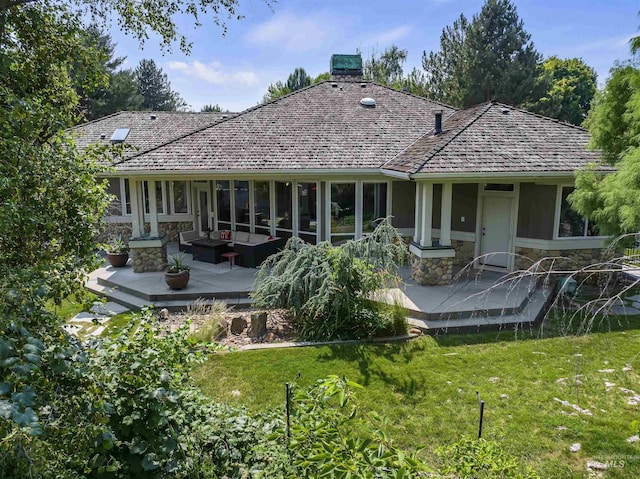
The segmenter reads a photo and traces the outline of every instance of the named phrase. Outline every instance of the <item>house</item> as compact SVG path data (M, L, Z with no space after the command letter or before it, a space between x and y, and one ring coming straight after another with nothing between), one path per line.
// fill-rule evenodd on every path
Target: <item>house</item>
M587 150L589 136L587 130L492 101L462 110L361 79L361 60L355 56L333 56L332 78L237 114L122 112L75 128L79 148L93 143L124 142L139 147L114 163L114 170L106 175L118 203L107 220L131 236L132 253L151 258L141 270L164 267L167 241L176 241L178 232L195 229L204 235L208 230L231 230L269 234L278 237L298 236L309 242L330 241L335 244L371 233L376 219L391 215L393 224L410 239L413 278L421 284L443 284L451 280L454 264L464 264L481 255L478 265L505 271L521 268L546 255L567 255L580 266L599 258L604 240L590 224L570 209L567 199L573 188L575 171L600 160L597 152Z

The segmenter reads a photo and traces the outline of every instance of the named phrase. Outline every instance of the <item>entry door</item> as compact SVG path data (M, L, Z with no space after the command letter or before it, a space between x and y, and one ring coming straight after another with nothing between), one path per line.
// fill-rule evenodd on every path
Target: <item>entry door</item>
M509 255L506 253L510 251L509 245L510 245L509 237L511 225L512 198L499 197L493 196L485 196L483 204L483 214L481 238L481 255L492 253L505 253L505 254L495 254L483 259L482 263L488 266L492 266L504 268L508 266Z
M197 199L197 215L198 229L201 236L206 236L208 231L211 229L210 224L210 208L209 189L208 185L199 185L196 187Z

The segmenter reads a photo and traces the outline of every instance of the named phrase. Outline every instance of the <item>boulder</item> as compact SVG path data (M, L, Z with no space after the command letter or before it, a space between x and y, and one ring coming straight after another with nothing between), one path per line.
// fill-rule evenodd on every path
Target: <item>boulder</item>
M249 328L248 334L253 338L259 338L263 336L267 333L267 313L263 311L255 313L251 314L251 324Z

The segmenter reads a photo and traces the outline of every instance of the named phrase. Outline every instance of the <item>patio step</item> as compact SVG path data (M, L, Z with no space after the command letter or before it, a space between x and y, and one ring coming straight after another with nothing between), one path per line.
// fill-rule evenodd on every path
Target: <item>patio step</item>
M98 284L107 288L116 289L129 295L134 296L146 301L154 303L163 302L172 303L177 301L190 303L199 298L207 299L228 300L234 301L242 299L248 299L250 294L246 291L232 292L231 291L210 293L204 292L195 293L187 290L183 291L171 291L166 293L154 294L148 294L126 286L114 283L101 277L97 277Z
M408 324L430 334L438 332L449 332L490 329L514 329L532 326L542 318L548 303L552 297L549 291L541 288L536 291L524 303L517 311L509 312L505 310L498 310L475 311L475 315L458 317L453 314L446 317L432 318L417 317L410 312L408 320ZM498 311L502 314L494 314Z
M188 297L183 297L178 299L164 300L150 300L143 298L139 295L131 294L124 288L102 284L104 281L94 278L90 278L85 285L88 290L96 295L105 297L114 302L122 305L134 311L138 311L147 306L151 306L155 309L161 309L165 308L171 311L180 311L185 309L197 299L202 298L204 295L198 295L194 298ZM226 304L237 309L250 308L252 303L249 297L222 298L214 298Z

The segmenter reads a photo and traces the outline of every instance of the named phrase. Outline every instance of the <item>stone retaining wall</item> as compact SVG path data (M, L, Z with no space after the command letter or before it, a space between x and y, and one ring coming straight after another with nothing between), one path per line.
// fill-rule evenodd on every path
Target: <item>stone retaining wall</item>
M453 277L453 272L454 258L449 257L443 258L420 258L411 253L411 269L412 279L421 285L445 285L450 283Z
M129 221L128 223L107 223L105 228L100 234L97 241L100 242L107 242L110 238L117 237L121 237L128 240L132 235L132 225ZM170 242L179 242L179 233L185 231L193 230L193 221L182 221L180 222L158 222L159 232L167 235ZM143 228L147 234L150 230L150 224L147 222Z
M515 251L517 255L525 256L525 258L519 256L515 256L514 267L518 270L524 270L529 268L533 264L527 258L533 261L537 261L545 257L564 257L555 262L554 269L567 270L574 270L583 268L592 264L600 262L602 257L602 251L600 248L568 250L543 250L532 248L516 247Z

